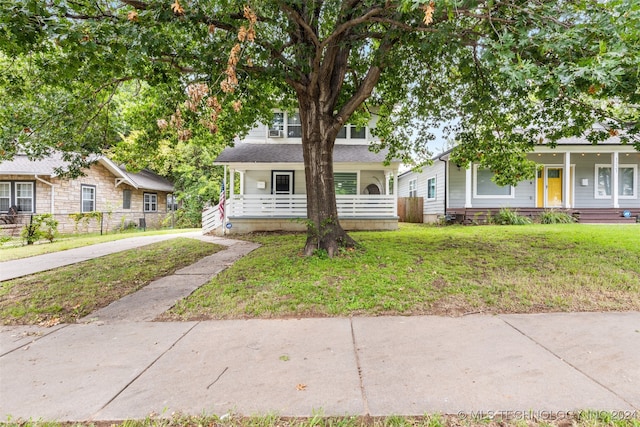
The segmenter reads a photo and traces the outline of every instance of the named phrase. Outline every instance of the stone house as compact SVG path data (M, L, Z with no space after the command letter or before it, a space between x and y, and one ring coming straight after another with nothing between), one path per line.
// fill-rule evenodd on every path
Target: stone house
M172 183L147 169L133 174L105 157L101 157L80 177L71 179L59 176L56 170L65 167L66 163L58 153L40 160L30 160L24 155L16 155L13 160L0 162L0 225L5 233L16 234L33 214L51 213L59 223L58 230L63 233L105 231L129 227L160 227L176 207Z

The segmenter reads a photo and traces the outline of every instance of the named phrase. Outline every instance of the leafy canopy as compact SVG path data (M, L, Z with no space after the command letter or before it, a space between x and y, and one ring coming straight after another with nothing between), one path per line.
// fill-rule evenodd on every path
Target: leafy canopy
M594 143L617 134L639 147L640 4L634 0L497 1L421 0L374 1L370 0L283 1L127 0L68 1L16 0L0 11L0 96L6 101L0 107L0 159L24 152L36 158L53 149L64 151L78 166L95 154L118 144L143 159L144 153L161 152L193 140L196 147L222 146L248 131L254 122L269 120L273 107L293 108L300 92L313 93L331 108L335 123L362 122L376 114L379 147L390 147L390 156L421 161L430 156L424 145L433 137L428 128L443 122L458 145L454 155L459 164L478 162L500 173L500 183L513 183L534 172L524 154L543 139L551 143L565 136L586 134ZM317 94L318 78L330 78L331 93ZM381 71L372 91L366 84L374 71ZM605 123L603 131L592 131L593 122Z

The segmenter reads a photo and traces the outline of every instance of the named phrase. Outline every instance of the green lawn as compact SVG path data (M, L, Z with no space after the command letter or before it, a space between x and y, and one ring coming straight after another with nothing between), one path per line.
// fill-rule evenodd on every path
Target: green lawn
M62 322L66 323L73 322L108 304L145 286L153 280L171 274L178 269L191 264L204 257L223 249L220 246L188 238L177 238L152 244L133 250L125 251L76 264L0 283L0 324L40 324L48 326Z
M390 314L415 315L421 314L460 315L471 313L524 313L566 311L640 310L640 227L636 225L591 225L463 226L437 227L405 224L397 232L359 232L351 234L363 247L345 253L337 259L305 258L301 253L305 237L301 234L258 235L251 238L264 245L174 307L164 319L222 319L258 317L379 315Z
M200 231L200 229L161 229L163 230L137 231L99 235L98 233L88 234L78 234L61 236L52 243L47 242L31 245L12 245L17 239L10 243L6 243L0 246L0 262L40 255L94 244L134 237L149 235L169 234L196 231Z

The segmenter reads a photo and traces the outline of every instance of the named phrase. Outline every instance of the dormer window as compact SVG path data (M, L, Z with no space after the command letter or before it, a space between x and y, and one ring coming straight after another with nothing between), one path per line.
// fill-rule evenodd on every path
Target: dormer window
M274 116L271 125L269 129L269 137L276 137L276 138L284 136L284 113L278 112L273 114Z

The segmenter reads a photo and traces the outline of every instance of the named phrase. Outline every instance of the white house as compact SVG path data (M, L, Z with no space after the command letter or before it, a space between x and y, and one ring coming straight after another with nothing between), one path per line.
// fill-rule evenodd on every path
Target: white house
M432 222L445 215L467 223L479 215L505 208L517 209L519 213L533 217L547 209L560 209L574 215L582 222L634 222L640 214L639 170L640 164L640 154L632 145L622 144L619 138L613 137L595 146L584 139L572 138L561 139L555 149L542 143L527 157L540 165L536 178L522 181L514 186L498 186L492 181L493 173L474 164L469 168L460 167L450 160L450 150L434 158L433 165L423 168L422 173L408 172L400 176L398 192L400 197L416 196L424 199L424 222Z
M299 230L307 229L303 220L307 217L305 175L301 139L301 125L298 113L277 112L272 123L258 125L242 140L225 149L216 160L214 164L225 165L229 173L227 181L226 219L228 232L241 233L256 231ZM334 149L334 174L339 220L345 230L369 230L396 229L398 224L396 191L394 191L399 162L383 165L386 152L375 153L369 150L369 145L374 141L369 128L346 125L339 134ZM239 192L233 190L239 179Z

